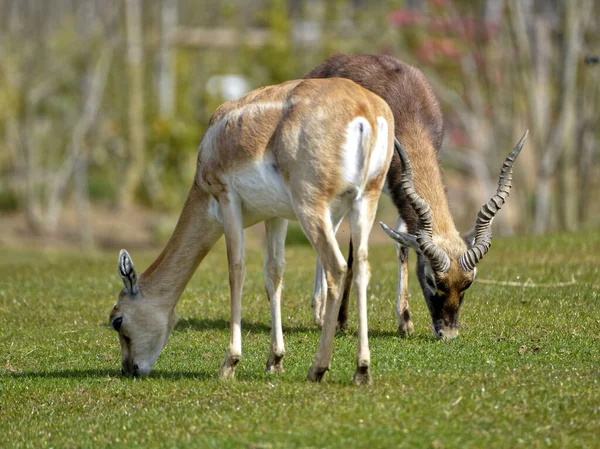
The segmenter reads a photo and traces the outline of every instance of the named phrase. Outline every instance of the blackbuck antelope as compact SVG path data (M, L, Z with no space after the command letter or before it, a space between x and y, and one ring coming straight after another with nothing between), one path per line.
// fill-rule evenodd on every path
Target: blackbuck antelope
M128 252L121 251L117 268L125 285L110 315L111 326L118 331L122 350L122 372L145 377L151 370L174 325L174 309L187 283L202 260L224 232L226 241L231 300L230 341L219 377L232 378L242 354L241 331L242 286L244 281L244 228L261 221L266 225L265 285L270 302L272 324L271 345L267 363L267 371L282 371L284 351L280 306L287 219L297 219L320 259L327 278L328 298L324 324L315 360L308 373L308 380L320 381L329 368L341 295L348 266L336 242L335 232L344 215L349 214L355 261L354 284L357 292L358 330L359 334L355 383L370 383L370 357L367 335L366 291L370 275L367 242L393 151L393 115L388 105L379 97L349 80L335 78L326 80L298 80L256 90L235 101L225 103L215 111L199 147L195 179L172 236L158 258L138 277Z
M400 335L412 334L414 330L408 302L408 247L414 248L418 254L417 271L420 284L431 315L435 338L455 338L458 334L459 311L465 291L472 283L476 274L476 265L489 248L491 241L491 222L508 195L511 185L512 165L524 143L525 135L507 159L502 169L498 192L479 212L475 229L463 236L458 233L449 208L438 157L443 135L443 119L438 101L421 71L392 57L379 55L353 55L335 54L307 74L304 78L323 78L338 77L347 78L378 95L388 103L394 115L397 154L393 156L386 180L385 190L394 202L399 214L397 233L384 225L384 230L399 243L398 253L399 261L396 311ZM317 271L312 303L315 323L322 324L327 282L317 259ZM338 321L339 328L347 327L350 282L345 285ZM354 254L351 239L348 263L350 281Z

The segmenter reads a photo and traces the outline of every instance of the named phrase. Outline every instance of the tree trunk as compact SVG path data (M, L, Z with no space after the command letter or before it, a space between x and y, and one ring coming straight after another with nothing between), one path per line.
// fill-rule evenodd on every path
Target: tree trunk
M559 196L560 201L559 214L559 220L561 227L565 230L572 231L578 229L579 225L577 208L578 200L577 177L576 144L576 123L575 125L577 94L576 90L577 70L580 64L580 57L585 20L591 9L591 1L565 2L563 6L567 9L564 13L565 21L565 41L564 45L562 87L563 92L561 105L565 113L564 124L565 129L562 142L556 143L563 146L563 155L559 173L561 178Z
M113 49L108 44L103 50L94 68L90 70L89 81L86 85L82 115L74 127L70 144L64 160L56 172L54 179L48 189L48 208L46 220L47 229L51 232L55 231L61 214L67 186L74 172L76 166L85 149L86 144L85 140L96 120L101 103L112 59Z
M594 66L590 64L585 70L584 85L583 90L584 94L582 99L583 105L580 119L582 123L577 149L578 171L577 177L579 180L579 190L578 217L580 224L584 225L589 217L590 200L592 196L589 192L592 186L592 180L591 173L595 166L598 150L597 137L599 134L596 126L598 114L600 111L597 105L600 100L600 66Z
M161 117L171 117L174 111L176 87L175 82L174 51L172 39L173 33L177 25L177 0L162 0L161 21L160 54L158 63L159 67L158 72L158 85L159 113Z
M89 214L90 207L88 181L88 159L87 154L83 154L79 159L75 168L75 203L79 228L79 237L81 250L92 251L95 247L92 229L90 225Z
M142 39L141 6L140 0L125 0L126 13L127 45L127 71L129 99L128 106L129 152L129 159L120 188L117 203L119 208L128 207L133 203L136 191L141 182L144 166L145 140L144 123L143 84L143 58Z

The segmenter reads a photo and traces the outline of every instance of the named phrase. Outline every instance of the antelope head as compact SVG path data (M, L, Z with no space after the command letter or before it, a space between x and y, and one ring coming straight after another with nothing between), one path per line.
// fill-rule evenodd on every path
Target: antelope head
M491 228L492 220L507 199L512 185L512 171L513 165L522 148L527 135L527 131L505 160L501 170L496 194L479 210L474 229L463 235L447 236L433 235L433 216L429 204L415 192L411 164L404 150L396 138L395 147L403 167L401 185L408 201L419 218L419 225L416 234L397 232L384 224L380 223L386 233L397 242L415 250L418 256L417 275L431 316L434 335L438 339L451 339L458 336L459 312L466 291L472 284L475 279L477 271L476 265L489 250L492 237Z
M114 330L118 332L122 353L121 374L143 377L147 376L150 372L166 342L175 322L175 315L173 309L167 308L154 298L144 292L138 282L138 277L131 258L126 250L121 250L118 263L118 271L125 286L119 294L117 303L110 313L109 321Z

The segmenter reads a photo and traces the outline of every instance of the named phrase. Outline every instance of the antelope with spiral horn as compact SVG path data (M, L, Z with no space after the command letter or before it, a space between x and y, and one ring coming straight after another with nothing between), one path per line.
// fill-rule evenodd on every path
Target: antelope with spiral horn
M380 223L386 233L401 245L414 249L418 255L417 273L432 319L433 330L436 338L451 339L458 336L459 312L465 293L475 279L477 270L476 266L490 248L492 236L491 229L492 220L505 202L511 190L513 165L521 150L527 135L527 131L505 160L500 174L497 192L479 211L474 229L462 237L448 219L449 215L441 214L436 216L429 203L417 193L413 176L413 168L404 150L396 138L394 145L402 164L401 185L409 203L419 218L419 224L416 233L397 232L383 223Z
M473 231L461 236L457 230L449 207L438 156L441 147L443 132L443 119L439 103L431 87L421 71L392 57L383 55L355 55L335 54L307 74L304 78L320 78L341 77L350 79L384 99L390 107L394 115L396 147L387 176L384 190L391 198L399 213L396 231L384 225L384 230L399 244L398 288L396 306L399 334L408 336L415 331L408 303L408 248L413 248L418 253L417 272L420 284L431 315L434 337L444 339L455 338L458 334L459 311L465 293L475 278L477 264L491 245L491 221L505 201L511 186L512 165L523 145L525 134L503 165L497 194L481 208ZM327 283L318 261L312 302L315 322L321 323L324 315ZM337 325L342 329L347 326L350 283L346 282ZM352 244L351 240L348 262L350 280L353 266Z

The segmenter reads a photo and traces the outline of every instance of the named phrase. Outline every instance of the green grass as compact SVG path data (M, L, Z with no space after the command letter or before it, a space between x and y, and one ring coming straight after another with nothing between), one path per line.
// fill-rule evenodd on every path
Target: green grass
M369 315L373 386L358 388L351 383L356 351L356 318L352 313L349 333L336 337L332 367L323 384L310 384L304 380L317 346L319 333L312 324L309 295L312 289L314 257L311 248L291 247L287 253L283 314L287 351L284 375L264 374L269 342L269 313L262 283L262 253L248 251L243 318L244 355L235 381L221 382L216 378L228 341L228 285L222 241L201 266L178 306L180 321L149 378L141 380L122 378L119 373L120 351L116 334L107 327L107 318L121 284L116 272L117 253L89 256L73 253L1 252L0 257L0 447L153 447L340 448L363 447L373 448L592 447L600 446L600 234L591 233L533 238L496 239L491 252L480 265L480 279L557 283L577 279L576 285L563 288L524 288L476 283L468 292L461 315L461 336L453 342L435 342L429 329L429 318L411 266L411 304L416 330L414 338L402 339L395 334L394 302L396 274L393 245L371 247L372 279L369 292ZM147 266L155 254L132 253L139 270Z

